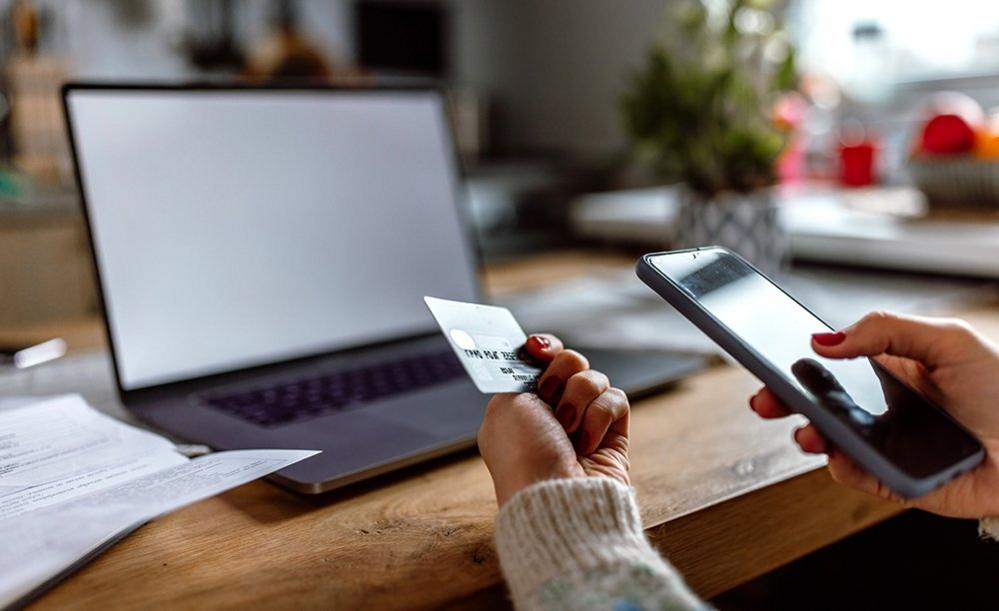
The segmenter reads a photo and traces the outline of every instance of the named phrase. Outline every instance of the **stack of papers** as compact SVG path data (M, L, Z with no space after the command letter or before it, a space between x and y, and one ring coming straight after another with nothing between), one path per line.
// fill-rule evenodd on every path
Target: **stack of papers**
M221 452L190 459L178 453L168 439L119 422L94 410L79 396L71 395L40 401L6 401L0 404L0 530L4 546L0 547L0 608L26 601L147 521L158 516L271 473L318 453L310 450L248 450Z

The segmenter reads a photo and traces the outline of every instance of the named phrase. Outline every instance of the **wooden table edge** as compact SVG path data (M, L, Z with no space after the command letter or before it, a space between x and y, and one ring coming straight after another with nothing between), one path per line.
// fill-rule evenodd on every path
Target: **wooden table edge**
M846 488L834 482L824 467L809 469L782 480L761 485L752 490L646 528L648 538L686 579L696 594L708 599L905 511L901 505Z

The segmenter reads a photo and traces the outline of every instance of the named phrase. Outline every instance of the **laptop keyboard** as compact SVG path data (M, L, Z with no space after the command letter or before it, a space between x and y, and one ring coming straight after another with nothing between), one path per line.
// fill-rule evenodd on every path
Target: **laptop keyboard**
M444 383L465 375L462 366L450 348L439 352L421 354L364 366L335 370L318 375L222 393L217 391L200 397L209 406L259 426L272 427L299 422L338 412L359 408L369 403L414 390Z

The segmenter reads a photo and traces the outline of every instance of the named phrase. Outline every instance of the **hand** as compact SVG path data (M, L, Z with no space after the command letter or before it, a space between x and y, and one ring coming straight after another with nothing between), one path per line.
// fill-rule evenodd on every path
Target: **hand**
M628 485L628 432L630 407L626 394L611 386L606 375L589 369L588 360L576 351L564 349L561 341L551 335L532 335L524 347L533 358L549 365L539 379L538 393L496 394L489 403L478 437L479 449L493 479L498 502L501 506L518 491L534 483L551 479L591 476L607 476Z
M795 440L805 452L829 454L828 467L833 478L840 483L914 507L947 516L972 518L999 515L999 407L995 404L999 393L999 349L962 321L911 317L878 312L867 315L862 320L838 333L826 333L813 336L812 347L819 355L830 358L872 357L902 380L940 405L977 436L986 448L987 456L979 467L918 499L902 500L850 459L828 443L811 423L795 431ZM764 418L784 417L792 412L771 392L765 388L749 400L752 408Z

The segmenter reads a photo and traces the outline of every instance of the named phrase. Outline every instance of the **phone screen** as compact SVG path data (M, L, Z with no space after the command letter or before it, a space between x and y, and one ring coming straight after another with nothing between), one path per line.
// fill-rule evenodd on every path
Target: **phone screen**
M927 477L978 452L980 447L977 440L921 395L897 379L878 363L866 358L836 360L819 357L811 347L811 334L831 329L770 281L740 259L721 249L705 249L653 256L649 262L811 400L829 411L856 431L887 459L913 477Z

